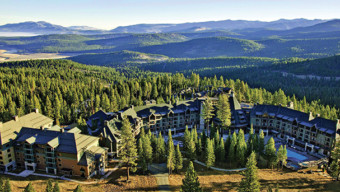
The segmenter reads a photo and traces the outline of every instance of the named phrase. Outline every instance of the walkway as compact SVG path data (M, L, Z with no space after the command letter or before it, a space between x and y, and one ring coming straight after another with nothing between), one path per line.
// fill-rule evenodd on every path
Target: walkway
M166 167L166 166L165 162L164 164L153 164L149 166L149 169L152 174L153 172L153 176L156 178L158 186L159 186L159 191L164 192L169 192L171 191L169 181L169 176L168 171Z
M245 168L231 169L225 169L213 167L210 167L211 169L219 171L228 172L234 172L243 171L247 169ZM206 164L197 160L194 160L194 162L203 166L206 166Z
M26 177L32 174L33 173L35 172L31 170L25 170L23 171L22 172L18 174L9 172L5 172L4 174L12 175L13 176Z
M102 177L98 180L94 181L80 181L73 179L68 178L64 176L51 175L47 174L34 173L34 172L29 170L25 170L18 174L9 172L5 172L4 174L13 175L11 176L26 177L32 175L36 176L52 178L57 179L65 180L75 182L81 184L96 184L101 181L108 178L111 174L117 170L118 170L122 163L120 162L118 165L113 168L107 170L109 171Z

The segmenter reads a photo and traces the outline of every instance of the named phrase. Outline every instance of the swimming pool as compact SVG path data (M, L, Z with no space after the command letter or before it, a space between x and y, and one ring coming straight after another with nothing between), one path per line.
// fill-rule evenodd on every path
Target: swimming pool
M305 156L295 152L288 149L287 150L287 155L288 157L292 157L297 159L301 161L303 161L309 159Z

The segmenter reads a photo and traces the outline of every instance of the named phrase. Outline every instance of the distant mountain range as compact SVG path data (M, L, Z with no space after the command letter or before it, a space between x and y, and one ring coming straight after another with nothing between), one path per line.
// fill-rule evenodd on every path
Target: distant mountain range
M127 26L123 26L115 28L110 32L127 33L150 33L173 32L184 32L182 31L190 32L194 32L198 29L199 31L206 30L228 30L230 31L240 29L259 28L275 30L287 30L298 27L305 27L310 26L321 23L327 20L314 19L316 20L298 19L289 20L283 19L278 20L270 22L258 21L236 20L211 21L205 22L184 23L178 24L140 24Z
M0 26L0 32L24 32L28 33L45 34L100 34L104 32L105 31L101 30L92 27L84 26L76 26L66 27L59 25L52 24L44 21L35 22L29 21L26 22L10 24L7 24Z
M236 31L240 30L250 32L248 31L271 30L291 30L297 28L311 27L318 24L322 27L322 23L328 22L324 20L317 19L313 20L303 19L294 19L290 20L284 19L279 20L270 22L258 21L236 20L211 21L203 22L186 23L176 24L141 24L126 26L121 26L111 30L102 30L87 26L76 26L66 27L59 25L57 25L42 21L36 22L29 21L20 23L8 24L0 26L0 32L27 32L41 34L94 34L117 33L156 33L177 32L184 33L210 31ZM338 25L333 27L339 28Z

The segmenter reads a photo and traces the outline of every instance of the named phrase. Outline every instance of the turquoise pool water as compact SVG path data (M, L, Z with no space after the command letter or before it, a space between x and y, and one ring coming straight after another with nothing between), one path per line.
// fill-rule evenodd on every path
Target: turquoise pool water
M288 157L292 157L297 159L301 161L303 161L309 159L305 156L295 152L288 149L287 150L287 155Z

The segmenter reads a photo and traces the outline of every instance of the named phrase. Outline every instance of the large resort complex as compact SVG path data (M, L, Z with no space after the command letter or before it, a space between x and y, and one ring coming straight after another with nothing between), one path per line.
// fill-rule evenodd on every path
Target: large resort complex
M0 144L1 148L0 155L0 167L1 171L5 172L13 170L18 167L26 170L30 170L34 171L39 170L51 174L58 174L70 176L78 176L88 178L97 174L104 174L105 167L107 164L107 149L99 146L99 138L82 134L78 128L73 128L67 131L57 126L53 126L53 120L39 113L37 109L35 112L30 113L21 117L15 116L13 120L0 124Z
M16 116L11 121L0 124L0 144L1 148L0 159L0 169L5 172L13 170L18 167L27 170L39 170L51 174L57 174L69 176L78 176L88 178L97 175L103 175L108 162L108 157L119 156L120 150L120 133L123 119L128 118L133 129L134 134L137 138L141 128L156 134L160 132L165 134L170 130L175 134L184 131L186 127L191 128L196 127L199 131L203 131L205 123L202 117L202 104L207 98L207 93L202 92L197 94L188 100L165 104L158 104L154 101L145 101L143 106L131 106L116 112L106 112L99 110L87 119L88 135L82 134L78 127L66 130L56 125L53 126L53 120L41 114L37 110L21 117ZM242 129L247 132L252 128L258 133L262 130L266 135L270 135L286 144L294 150L304 151L316 159L320 159L329 156L334 143L339 139L340 122L326 119L319 117L314 117L310 114L294 110L292 104L288 107L284 106L264 105L257 104L251 105L240 104L231 89L220 87L210 99L215 106L219 94L228 94L231 113L231 121L230 130L235 131ZM216 116L211 120L215 125L220 123Z
M215 105L219 94L228 94L231 113L231 124L230 129L233 131L243 129L247 132L252 127L257 134L261 130L267 135L271 135L296 150L307 152L317 159L329 156L334 143L339 139L340 120L334 121L318 117L313 117L312 114L301 112L293 109L293 105L287 106L264 105L256 104L253 106L245 105L241 105L236 98L233 92L228 88L220 88L214 92L214 97L210 98ZM186 127L191 128L195 127L202 132L204 125L204 121L201 114L202 108L202 103L207 97L207 93L203 92L198 94L190 100L183 101L173 104L157 104L154 102L145 102L145 105L137 107L132 106L117 112L110 113L99 111L90 117L87 122L89 133L96 136L102 136L106 141L104 146L109 148L109 152L116 153L119 145L119 131L121 124L122 118L128 118L133 126L136 136L142 126L146 131L149 130L154 133L162 132L164 134L170 130L174 133L183 132ZM219 120L215 116L211 121L218 124Z

